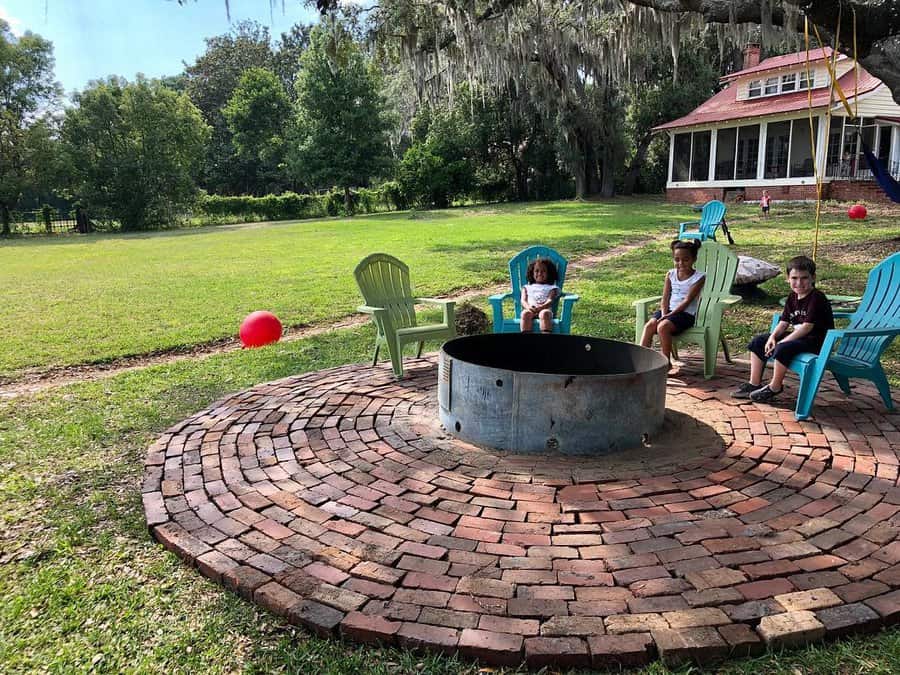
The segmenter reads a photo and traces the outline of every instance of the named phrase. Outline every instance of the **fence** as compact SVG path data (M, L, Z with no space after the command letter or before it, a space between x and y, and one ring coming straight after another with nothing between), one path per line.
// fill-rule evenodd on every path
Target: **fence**
M39 234L68 233L76 231L76 220L73 214L67 214L55 209L50 209L48 214L41 210L29 211L12 211L11 216L11 232L21 234Z

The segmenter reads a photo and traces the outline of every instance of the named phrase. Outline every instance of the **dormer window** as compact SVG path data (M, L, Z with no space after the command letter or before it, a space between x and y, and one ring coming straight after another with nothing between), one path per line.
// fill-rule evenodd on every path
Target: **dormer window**
M770 77L764 80L753 80L748 83L748 89L747 98L753 98L782 94L805 90L815 87L815 72L810 70L809 74L805 71L790 73L779 76Z
M781 76L781 92L783 93L795 91L797 82L797 73L792 73Z
M811 70L810 71L807 78L807 70L802 70L799 75L799 80L798 89L801 90L811 89L815 87L815 71Z

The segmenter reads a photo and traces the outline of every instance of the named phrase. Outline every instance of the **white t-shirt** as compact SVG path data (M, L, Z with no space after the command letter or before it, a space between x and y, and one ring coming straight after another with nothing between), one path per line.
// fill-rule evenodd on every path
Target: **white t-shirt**
M527 284L525 287L529 303L533 305L539 305L545 303L550 297L550 295L553 290L559 288L554 284L542 284L534 283L532 284Z
M705 277L705 273L696 270L692 275L683 281L679 280L675 269L671 269L668 274L671 288L671 294L669 304L670 311L674 310L688 295L692 287L699 281ZM692 315L696 314L699 302L699 297L696 297L683 311Z

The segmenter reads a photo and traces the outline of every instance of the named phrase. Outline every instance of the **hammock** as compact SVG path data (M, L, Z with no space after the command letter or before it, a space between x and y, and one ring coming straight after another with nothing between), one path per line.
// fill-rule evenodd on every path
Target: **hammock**
M900 182L894 179L883 164L876 158L867 144L863 140L862 145L863 151L870 169L874 177L884 191L891 200L896 203L900 203Z

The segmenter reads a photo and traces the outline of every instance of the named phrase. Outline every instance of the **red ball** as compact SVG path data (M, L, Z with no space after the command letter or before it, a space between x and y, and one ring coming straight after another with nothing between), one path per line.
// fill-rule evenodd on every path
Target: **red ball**
M244 347L260 347L278 341L282 334L282 324L275 315L267 311L256 311L249 314L240 325L239 336Z
M848 215L850 219L859 220L865 219L867 212L866 207L861 204L855 204L849 208Z

